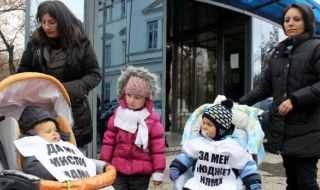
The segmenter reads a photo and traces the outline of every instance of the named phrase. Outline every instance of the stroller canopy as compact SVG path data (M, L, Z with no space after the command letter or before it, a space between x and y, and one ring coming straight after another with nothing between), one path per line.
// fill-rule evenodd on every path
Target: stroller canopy
M12 117L18 120L22 112L26 106L31 105L35 105L43 107L47 109L53 116L58 117L63 117L68 123L72 128L73 124L73 120L71 108L71 104L70 99L67 92L62 84L58 80L51 76L40 73L29 72L25 73L21 73L10 76L0 82L0 116Z

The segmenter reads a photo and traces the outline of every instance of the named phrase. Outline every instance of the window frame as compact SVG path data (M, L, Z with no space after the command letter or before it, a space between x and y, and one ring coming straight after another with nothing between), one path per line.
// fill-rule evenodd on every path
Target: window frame
M158 47L158 35L159 31L158 33L159 28L158 24L158 20L153 21L147 22L147 49L150 50L157 49ZM152 28L149 27L153 26L152 27Z
M111 66L111 45L106 45L105 50L105 66Z

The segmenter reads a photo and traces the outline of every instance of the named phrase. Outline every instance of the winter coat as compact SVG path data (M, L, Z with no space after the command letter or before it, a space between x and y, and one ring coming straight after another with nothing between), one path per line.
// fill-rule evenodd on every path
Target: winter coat
M271 57L261 85L239 99L239 102L243 104L252 105L269 97L273 96L273 102L270 108L269 116L270 120L269 128L268 149L269 152L288 156L314 158L320 158L320 75L320 38L314 34L305 33L298 37L291 39L286 39L277 45ZM278 109L281 103L288 99L292 101L293 109L285 116L281 116ZM292 45L292 49L290 52L290 45Z
M161 181L163 180L163 173L166 164L165 153L165 149L164 132L162 124L161 125L159 115L153 111L153 99L155 95L160 89L156 82L156 75L141 67L137 68L132 66L128 66L125 71L122 72L118 79L118 90L119 106L114 112L108 123L108 130L104 133L103 144L100 155L101 160L109 162L116 167L117 172L128 175L134 174L145 175L149 175L156 173L153 177L154 180ZM150 114L144 121L146 124L148 132L148 142L145 149L138 147L135 143L139 128L133 133L124 130L119 127L115 126L115 118L117 117L117 113L120 107L123 109L127 109L125 94L124 88L131 76L137 76L145 79L149 89L149 93L148 97L150 97L145 108Z
M228 138L233 140L235 142L232 147L225 148L223 152L225 156L230 156L229 165L231 164L232 160L238 162L237 164L233 163L232 165L240 165L244 164L244 167L240 169L233 168L232 170L235 174L235 176L239 175L242 180L244 185L248 187L251 182L257 181L261 184L261 177L258 171L257 165L250 155L246 157L240 157L236 158L231 156L233 152L233 155L236 151L240 154L243 154L243 151L247 153L248 147L244 142L239 140L236 134L235 130L234 133L225 137L223 137L220 141L224 140ZM170 169L173 167L179 169L179 175L183 174L189 168L195 165L198 159L200 159L201 155L199 155L199 158L194 158L188 155L187 151L184 149L188 149L192 150L192 146L196 148L195 152L205 152L208 148L204 146L208 145L213 146L212 142L214 142L214 140L209 141L203 137L201 131L196 134L190 137L190 139L184 143L183 147L180 154L174 159L170 165ZM217 152L213 151L211 152L207 152L208 154L202 154L207 156ZM202 138L205 144L200 144L199 138ZM237 146L238 150L234 150L231 152L227 152L227 150L231 150L235 148ZM249 159L247 157L251 157L248 162L245 161ZM213 150L210 146L209 150ZM223 144L227 144L225 141ZM230 175L225 175L226 177ZM209 158L204 156L207 159ZM209 159L212 162L210 158Z
M101 79L101 74L96 56L90 41L84 33L79 39L81 46L80 48L77 44L70 44L67 50L68 54L63 68L58 68L57 76L52 76L61 81L68 93L71 100L73 116L75 123L72 129L78 146L84 145L92 141L93 129L91 116L91 112L87 96L89 92L98 85ZM17 71L18 73L25 72L36 72L47 73L47 65L43 55L44 49L43 45L38 40L32 39L28 42L27 47L22 56L20 65Z
M144 149L135 145L135 140L137 136L137 131L133 134L129 132L114 126L114 121L117 114L118 107L108 122L108 130L104 133L103 144L100 155L100 159L104 161L109 162L116 168L117 172L128 175L134 174L145 175L149 175L153 173L163 173L165 166L165 151L164 132L162 124L160 122L160 118L158 114L152 110L153 106L153 102L150 100L147 107L150 114L145 120L148 130L149 137L147 149ZM119 101L122 108L127 108L125 101L125 96Z

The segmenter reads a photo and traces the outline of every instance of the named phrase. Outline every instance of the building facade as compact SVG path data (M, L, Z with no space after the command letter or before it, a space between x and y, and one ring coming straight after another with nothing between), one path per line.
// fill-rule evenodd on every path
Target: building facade
M211 103L217 95L223 95L236 101L241 96L260 82L268 56L267 52L277 43L285 37L279 25L263 18L241 13L238 9L213 1L177 0L146 0L142 1L124 0L108 0L99 4L98 50L97 54L102 70L104 65L104 84L100 84L97 90L98 94L111 101L117 98L117 79L121 72L127 65L142 66L157 74L162 91L156 98L156 104L162 108L163 123L167 131L182 132L185 123L189 116L196 108L205 103Z
M145 67L158 76L160 87L162 82L162 49L163 45L162 41L163 11L163 4L162 0L145 0L141 1L115 0L108 0L103 3L99 3L98 32L98 52L97 50L98 59L102 69L104 63L104 71L101 72L104 74L104 86L102 83L98 88L98 93L102 99L107 99L111 101L117 99L117 80L122 71L126 68L127 65L140 66ZM159 94L155 100L161 103L161 95Z

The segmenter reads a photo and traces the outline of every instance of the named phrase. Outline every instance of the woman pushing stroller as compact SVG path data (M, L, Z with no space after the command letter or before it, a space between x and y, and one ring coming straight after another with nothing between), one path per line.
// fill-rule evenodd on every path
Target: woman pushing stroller
M68 8L66 5L59 1L43 1L38 7L36 18L40 26L33 32L31 40L29 41L21 59L17 73L28 72L37 72L46 74L54 77L60 81L67 91L72 103L72 112L75 124L72 128L76 140L77 146L82 146L92 141L93 135L93 127L89 103L87 97L90 91L98 85L101 79L101 74L95 52L90 41L84 32L81 23Z

